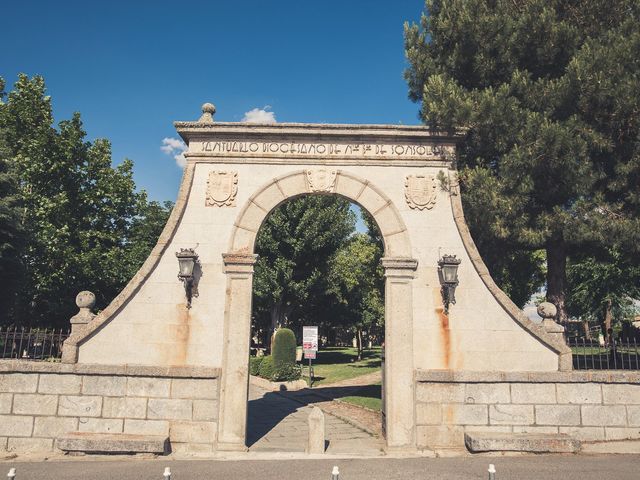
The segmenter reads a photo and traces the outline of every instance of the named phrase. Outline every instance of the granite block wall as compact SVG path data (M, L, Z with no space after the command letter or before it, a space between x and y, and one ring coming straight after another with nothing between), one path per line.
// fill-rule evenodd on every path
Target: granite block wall
M587 442L640 439L640 372L610 372L489 373L471 372L419 371L416 377L416 432L418 448L463 448L465 432L560 433Z
M218 370L209 368L165 368L120 366L46 364L38 362L0 361L0 451L54 451L56 437L72 432L114 433L169 436L172 452L208 452L214 449L217 427L218 405Z

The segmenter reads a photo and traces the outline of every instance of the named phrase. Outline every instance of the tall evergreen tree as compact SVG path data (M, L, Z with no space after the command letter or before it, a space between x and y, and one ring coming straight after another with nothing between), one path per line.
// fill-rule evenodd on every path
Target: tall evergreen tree
M509 270L508 276L522 287L534 277L521 275L520 271L536 271L531 251L545 250L547 298L558 307L558 320L567 321L566 295L567 291L566 268L568 255L587 246L609 246L637 259L640 242L640 68L640 4L634 0L613 0L609 2L546 0L428 0L420 25L405 25L405 47L410 66L406 72L411 100L422 102L420 117L432 127L450 130L461 128L466 132L459 150L460 178L469 225L485 258L500 259L506 248L528 266L525 270ZM489 261L493 274L497 268ZM498 261L497 270L505 267Z

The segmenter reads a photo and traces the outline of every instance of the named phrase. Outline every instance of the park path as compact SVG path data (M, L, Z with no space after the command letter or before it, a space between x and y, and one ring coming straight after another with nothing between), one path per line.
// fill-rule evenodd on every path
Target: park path
M297 392L271 392L250 384L249 397L247 442L250 451L291 452L305 452L308 436L308 416L314 404L334 403L308 389ZM382 455L382 443L381 439L329 413L325 410L325 429L328 442L327 453L363 455L371 456Z

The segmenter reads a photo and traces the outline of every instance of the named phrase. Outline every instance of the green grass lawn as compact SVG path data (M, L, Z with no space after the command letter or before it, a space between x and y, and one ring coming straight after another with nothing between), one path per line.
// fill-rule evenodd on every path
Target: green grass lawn
M314 372L314 381L313 386L319 386L336 382L347 379L353 378L380 370L381 366L381 347L376 347L364 351L362 360L356 362L357 354L357 349L348 347L329 347L319 351L317 355L317 359L312 361ZM303 360L303 373L307 378L308 374L307 365L308 367L308 360Z
M380 411L382 407L381 390L381 385L380 383L363 387L362 387L355 396L349 396L341 398L340 401L341 401L358 406L367 408L376 411Z

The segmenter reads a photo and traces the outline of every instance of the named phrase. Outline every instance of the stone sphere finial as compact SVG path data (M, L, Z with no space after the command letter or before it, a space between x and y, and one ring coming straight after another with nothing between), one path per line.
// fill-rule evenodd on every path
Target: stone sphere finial
M213 123L213 116L216 112L216 108L214 104L206 102L202 106L202 115L198 121L202 123Z
M78 313L70 319L72 329L71 334L75 333L83 329L85 325L89 323L95 316L91 310L95 305L96 299L95 295L89 291L81 291L76 297L76 304L79 309Z
M81 291L76 297L76 305L81 309L86 308L91 309L95 306L96 298L92 292L88 291Z
M557 309L555 305L549 302L543 302L538 305L537 310L538 315L544 319L548 319L548 318L552 319L556 317L557 313Z

